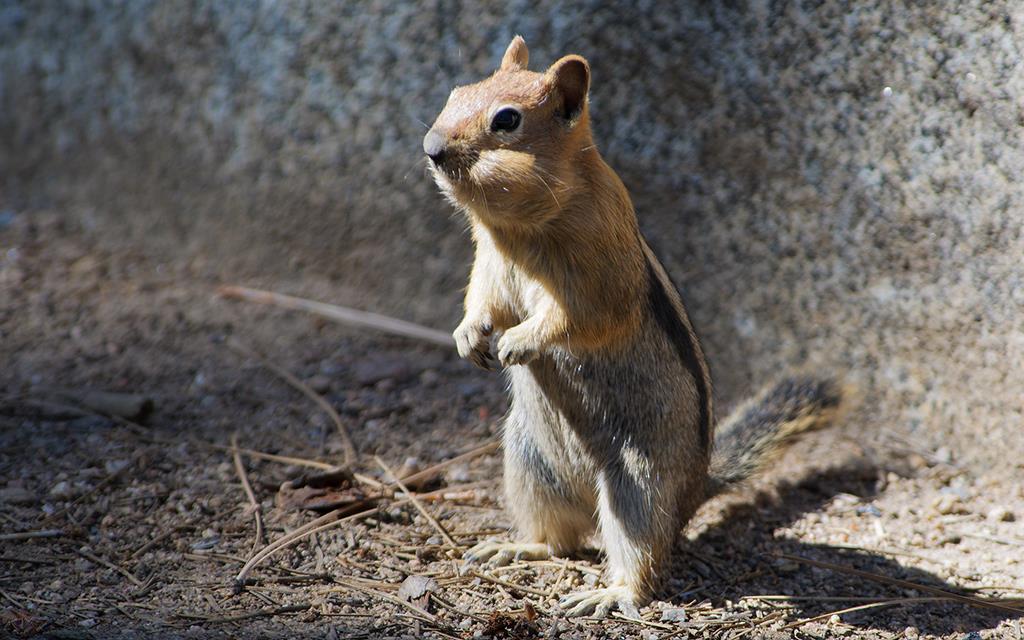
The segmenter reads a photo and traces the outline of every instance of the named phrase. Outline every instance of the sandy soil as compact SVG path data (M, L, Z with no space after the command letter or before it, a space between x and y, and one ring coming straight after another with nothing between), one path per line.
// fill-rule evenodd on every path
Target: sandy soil
M243 449L335 464L342 459L342 441L327 414L256 360L229 347L237 339L319 391L339 412L359 451L358 472L388 482L373 456L404 472L428 467L495 440L505 403L501 376L475 370L445 350L349 329L300 314L217 298L219 279L196 258L163 261L139 251L109 250L53 212L16 212L0 222L0 532L0 636L57 638L472 637L865 637L1023 638L1019 614L937 598L935 588L973 598L1024 598L1024 496L1021 461L990 469L965 468L958 461L971 442L951 442L937 451L922 450L892 434L862 434L854 413L842 427L800 444L750 489L707 504L680 541L664 589L639 622L564 619L556 608L557 595L596 582L602 559L597 555L460 575L460 550L489 535L503 536L509 523L501 508L500 457L493 453L445 468L441 478L419 492L449 488L423 503L432 519L452 536L453 546L411 504L380 500L378 509L284 549L255 568L240 594L231 582L254 547L254 518L228 448L233 433ZM278 486L314 469L245 455L241 458L271 541L316 518L317 513L277 505ZM141 428L82 410L73 396L92 389L146 394L156 403ZM431 593L405 605L399 585L416 586L416 576L431 578ZM261 284L298 295L321 293L284 279Z

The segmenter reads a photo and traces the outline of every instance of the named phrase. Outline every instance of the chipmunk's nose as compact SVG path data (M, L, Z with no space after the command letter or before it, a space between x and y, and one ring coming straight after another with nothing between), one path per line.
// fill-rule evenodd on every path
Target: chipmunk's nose
M423 142L423 149L426 154L434 164L440 164L444 160L446 149L446 137L432 129L426 135Z

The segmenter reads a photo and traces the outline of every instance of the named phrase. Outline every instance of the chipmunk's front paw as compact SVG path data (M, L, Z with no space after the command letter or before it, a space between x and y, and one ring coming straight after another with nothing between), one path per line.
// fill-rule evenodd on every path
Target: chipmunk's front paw
M497 343L498 358L503 366L524 365L536 359L539 355L539 346L530 334L525 331L520 331L514 327L504 333Z
M628 617L636 619L640 618L636 594L629 586L614 586L595 590L589 590L571 594L562 598L559 604L566 611L566 615L570 617L586 616L592 613L596 617L605 618L612 609L616 608Z
M460 357L467 359L477 366L486 370L494 370L496 362L490 351L490 342L489 337L494 329L490 322L465 318L455 330L453 334Z

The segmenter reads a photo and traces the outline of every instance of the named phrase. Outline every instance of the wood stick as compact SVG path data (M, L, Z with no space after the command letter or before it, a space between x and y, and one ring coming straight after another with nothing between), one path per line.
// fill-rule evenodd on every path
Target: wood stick
M337 583L349 589L353 589L367 593L397 605L408 608L415 613L418 617L422 617L428 622L434 623L438 620L434 615L410 602L408 602L381 590L340 579L336 579ZM339 591L340 589L335 587L327 591Z
M356 448L346 428L339 415L327 400L285 369L266 359L236 339L232 337L227 343L229 347L255 359L262 365L276 374L291 386L305 395L319 406L330 418L335 425L341 438L344 451L344 462L347 467L353 465L358 457Z
M563 563L556 578L555 582L551 589L547 592L548 598L554 597L559 591L560 587L568 568L568 563Z
M20 532L4 534L0 534L0 541L12 541L29 539L63 537L66 533L61 529L45 529L40 530Z
M676 627L663 623L648 621L643 619L630 617L618 611L614 611L611 615L616 619L642 626L663 630L674 631Z
M249 481L244 467L241 460L241 456L238 448L237 433L233 433L231 439L233 464L237 474L241 480L242 486L252 508L255 521L255 537L250 555L251 558L263 543L264 535L260 503L257 500Z
M402 478L403 482L414 485L430 478L450 466L471 460L477 457L497 451L500 447L500 441L493 441L465 453L409 475ZM308 459L267 453L243 447L237 448L241 454L250 457L290 465L306 467L324 471L332 471L337 469L339 465ZM192 440L197 445L230 452L232 447L198 440ZM357 480L378 488L387 486L361 474L354 474ZM417 494L421 497L428 494Z
M263 609L226 616L213 618L201 615L186 613L177 613L179 617L195 620L199 620L211 624L240 621L260 617L266 617L305 611L312 606L308 603L299 603L301 604L288 605L272 609Z
M82 549L78 549L76 552L88 560L106 567L122 575L138 587L142 588L146 585L130 572L119 566Z
M948 601L948 598L942 597L929 597L925 598L904 598L879 601L850 607L818 615L793 622L782 627L783 630L788 630L813 622L830 618L834 615L840 615L867 609L891 606L896 606L904 604L913 604L921 602Z
M112 392L89 389L52 388L47 390L54 394L96 413L114 416L136 421L145 419L154 409L154 401L148 396L134 393Z
M969 597L934 587L860 570L854 568L787 554L771 554L775 557L864 578L872 581L908 589L926 592L945 597L955 601L977 607L993 609L1018 615L1024 615L1024 609L1019 609L985 599Z
M457 608L456 606L433 593L430 593L429 596L432 601L441 606L459 615L471 618L484 623L488 623L488 618L478 615L468 611L463 611Z
M191 527L185 526L178 526L165 531L147 542L137 549L129 556L129 560L136 560L148 551L160 543L174 535L181 530L188 529Z
M446 461L439 463L420 471L402 478L403 482L410 485L415 485L432 477L442 470L450 466L471 460L475 458L498 450L500 446L500 441L493 441Z
M235 578L235 589L240 589L244 586L247 575L257 565L275 552L296 542L307 536L335 527L352 520L368 516L378 511L376 507L371 507L373 500L366 500L359 503L342 508L336 509L314 520L270 543L258 552L246 562ZM406 499L392 504L396 506L408 502ZM359 509L364 509L355 513L350 512Z
M545 597L549 597L548 592L539 590L510 583L474 570L469 574L486 581L505 588L521 592Z
M457 551L460 548L444 527L430 514L416 497L387 465L383 461L379 456L375 456L374 458L378 465L388 474L411 501L414 506L423 516L440 534L450 548Z
M402 320L378 314L276 293L268 291L238 286L222 286L217 289L218 294L226 298L232 298L312 313L350 326L373 329L392 334L413 338L445 347L454 347L454 339L447 333Z
M4 555L0 555L0 562L13 562L33 564L57 564L56 560L31 558L16 556Z
M301 466L324 471L331 471L337 469L338 465L302 458L272 454L242 447L238 448L239 453L248 457L270 461L288 465ZM203 446L221 450L231 451L231 447L222 445L195 440L196 443Z
M16 599L5 591L0 589L0 596L6 599L10 602L15 606L21 609L30 610L29 606L28 606Z

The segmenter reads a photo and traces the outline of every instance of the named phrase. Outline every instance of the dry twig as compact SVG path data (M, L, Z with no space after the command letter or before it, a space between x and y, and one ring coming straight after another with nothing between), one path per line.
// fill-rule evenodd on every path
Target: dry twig
M231 435L232 456L234 467L249 501L253 514L255 522L255 537L250 555L251 558L263 542L264 536L262 516L260 505L256 498L241 460L237 439L237 433Z
M283 614L302 612L310 609L311 604L307 603L296 604L279 607L272 609L264 609L219 617L209 617L204 615L200 615L187 613L178 613L177 615L184 618L203 621L205 623L213 624L238 621L261 617L270 617Z
M988 608L1024 616L1024 609L1020 609L989 599L970 597L922 584L894 578L845 566L787 554L771 554L776 557L813 566L860 577L872 581L908 589L931 593L958 602L981 608Z
M431 466L426 469L404 477L402 479L406 484L415 486L415 485L433 477L439 472L450 466L466 462L482 455L488 454L498 450L500 446L500 441L493 441L453 458Z
M377 463L394 481L410 500L414 506L442 537L450 548L457 551L460 548L447 531L425 508L415 496L396 475L383 461L380 457L376 456L374 458Z
M471 575L501 587L521 592L545 597L549 597L549 592L513 584L485 574L478 571L473 571L468 575Z
M454 339L447 333L405 321L378 314L276 293L267 291L237 286L223 286L218 288L218 292L222 297L239 299L317 314L323 317L352 326L373 329L396 335L413 338L446 347L454 346Z
M913 604L922 602L945 601L949 598L925 597L927 598L902 598L880 601L859 605L825 613L793 622L782 627L783 631L796 628L812 622L830 618L834 615L840 615L868 609L909 604Z
M324 471L331 471L337 469L337 465L319 461L302 458L272 454L242 447L238 448L239 453L248 457L265 460L287 465L306 467ZM232 447L199 441L194 441L199 445L214 449L231 451Z
M95 555L83 549L79 549L75 551L83 557L95 563L106 567L122 575L138 587L143 588L147 585L134 575L125 569L113 563Z
M376 512L377 508L367 508L375 501L368 500L332 511L314 520L270 543L250 558L235 577L235 589L240 589L244 586L247 575L258 564L277 551L313 534L338 526L342 523L366 516ZM362 509L356 513L351 512Z
M61 537L65 535L64 529L44 529L39 530L19 532L4 534L0 534L0 541L11 541L31 539Z
M643 619L630 617L618 611L612 612L612 617L622 621L637 625L661 630L674 631L676 627L664 623L648 621Z
M187 526L178 526L165 531L147 542L137 549L129 556L129 560L136 560L151 549L160 543L178 533L178 531L191 528Z
M154 410L154 402L149 396L132 393L103 391L91 389L81 389L53 388L48 391L86 409L91 412L133 420L143 420Z
M378 589L364 585L339 579L337 583L348 589L353 589L367 593L397 605L407 608L415 613L417 617L422 617L426 622L434 623L438 620L434 615L410 602L401 599ZM327 591L339 591L344 590L337 587L333 587Z
M344 451L344 465L349 466L354 464L358 456L354 443L339 415L329 402L288 371L263 357L233 337L227 344L233 349L258 361L261 365L275 373L291 386L305 395L317 404L330 418L335 425L341 438Z

